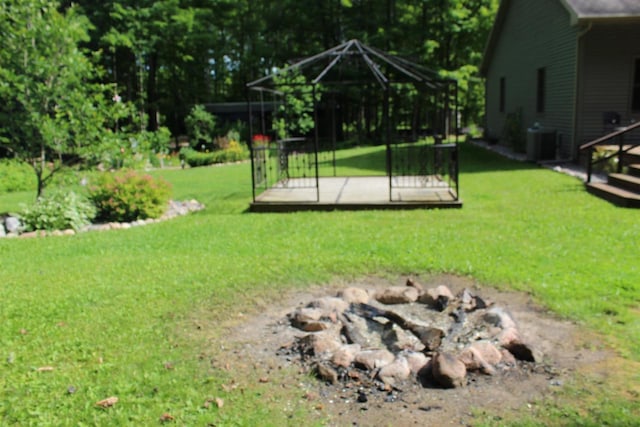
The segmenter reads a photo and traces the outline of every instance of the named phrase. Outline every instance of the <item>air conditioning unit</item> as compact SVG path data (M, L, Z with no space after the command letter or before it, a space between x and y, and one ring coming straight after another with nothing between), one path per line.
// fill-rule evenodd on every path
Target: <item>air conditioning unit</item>
M526 152L528 161L539 161L554 160L556 159L557 145L557 134L556 130L543 129L537 128L529 128L527 131L527 141Z

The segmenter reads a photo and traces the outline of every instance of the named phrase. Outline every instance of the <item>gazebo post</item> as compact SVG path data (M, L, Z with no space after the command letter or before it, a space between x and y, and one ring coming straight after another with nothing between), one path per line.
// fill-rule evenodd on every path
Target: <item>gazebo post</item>
M256 202L256 185L255 178L254 151L252 138L253 132L252 104L251 99L251 89L247 89L246 95L247 99L248 118L249 132L247 144L249 148L251 160L252 189L252 193L253 201Z
M315 167L316 189L316 201L320 202L319 173L318 157L319 145L319 141L318 118L318 105L316 97L316 86L315 82L312 86L313 105L314 113L314 143Z
M391 130L390 107L390 87L388 83L384 87L383 114L384 117L385 129L384 128L386 143L386 157L387 171L389 190L389 201L392 201L392 163L391 140Z
M336 126L336 100L335 93L333 93L331 99L332 124L332 159L333 173L335 178L337 176L336 163L336 144L337 138L336 131L337 133Z

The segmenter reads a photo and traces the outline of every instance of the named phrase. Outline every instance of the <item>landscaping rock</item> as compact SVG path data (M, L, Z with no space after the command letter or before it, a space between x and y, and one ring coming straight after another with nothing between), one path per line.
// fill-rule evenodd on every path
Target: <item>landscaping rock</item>
M447 286L441 285L437 287L429 289L425 292L419 297L419 302L429 305L431 307L440 311L444 310L450 301L454 300L454 296L451 291Z
M406 358L402 356L397 356L393 362L381 368L378 373L378 378L386 384L393 386L408 379L412 373L408 362Z
M349 308L349 303L340 298L334 297L325 297L312 301L307 307L322 309L326 315L332 313L341 314Z
M349 287L339 292L338 296L348 303L369 303L370 299L369 293L365 290L360 288L353 287Z
M7 216L5 219L4 224L7 234L18 234L22 231L23 227L23 226L20 220L16 217L11 216Z
M416 375L429 363L430 359L424 353L411 351L403 354L407 361L409 365L410 370L412 374Z
M412 287L418 290L419 294L422 294L424 291L424 289L422 285L413 279L409 278L408 278L406 282L406 286L411 287Z
M338 375L337 371L330 366L324 363L316 363L315 370L319 378L331 384L336 384L338 381Z
M484 318L485 321L490 324L501 328L505 330L512 328L517 328L517 326L511 315L504 309L500 307L492 307L485 313Z
M335 350L332 356L331 361L334 365L347 368L354 362L356 356L361 350L360 345L356 344L347 344L342 346Z
M376 295L376 300L380 303L389 305L396 304L405 304L414 302L418 300L419 294L418 289L411 287L407 287L397 286L388 288L381 292Z
M342 344L338 336L333 330L330 329L316 333L304 336L299 340L297 345L300 353L306 356L323 359L327 359L331 357L334 351L340 348Z
M466 367L454 354L444 352L446 353L437 353L432 360L432 374L435 381L443 387L450 388L463 387L466 383Z
M514 327L510 327L510 328L503 330L497 335L498 341L501 346L505 348L509 347L513 343L517 343L521 342L520 332Z
M379 349L375 350L367 350L361 351L355 355L354 363L361 366L366 369L371 370L383 367L391 363L395 360L395 356L389 351L385 349Z
M462 309L467 312L471 312L480 309L486 309L490 304L480 297L472 293L468 289L464 289L459 296L460 301L460 305Z
M502 358L500 351L492 344L486 341L480 341L473 344L462 351L459 357L459 359L465 366L468 371L479 371L492 376L496 371L494 366L500 362Z
M305 307L303 308L297 308L294 312L289 314L288 317L292 326L307 332L316 331L326 329L326 327L319 329L313 328L309 328L309 324L314 323L318 323L323 316L325 310L318 308Z

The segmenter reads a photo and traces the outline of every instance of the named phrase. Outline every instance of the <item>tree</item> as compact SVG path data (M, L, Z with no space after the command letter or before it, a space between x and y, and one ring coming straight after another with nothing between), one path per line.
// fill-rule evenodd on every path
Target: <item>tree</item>
M0 143L17 158L30 164L37 178L37 196L39 197L54 174L64 166L94 155L102 143L107 107L106 87L92 81L97 71L88 57L79 49L78 43L88 40L89 21L72 8L60 13L58 3L51 0L14 0L2 2L0 6L0 33L4 45L0 53Z

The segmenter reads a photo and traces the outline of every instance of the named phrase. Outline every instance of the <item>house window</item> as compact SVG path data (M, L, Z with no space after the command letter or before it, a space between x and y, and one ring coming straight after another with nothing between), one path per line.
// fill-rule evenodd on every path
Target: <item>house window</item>
M640 111L640 58L636 58L634 65L634 74L632 92L632 111Z
M505 90L506 88L505 77L501 77L500 79L499 86L499 112L504 113L505 111Z
M546 86L546 68L542 67L537 70L536 101L536 113L543 113L545 110Z

